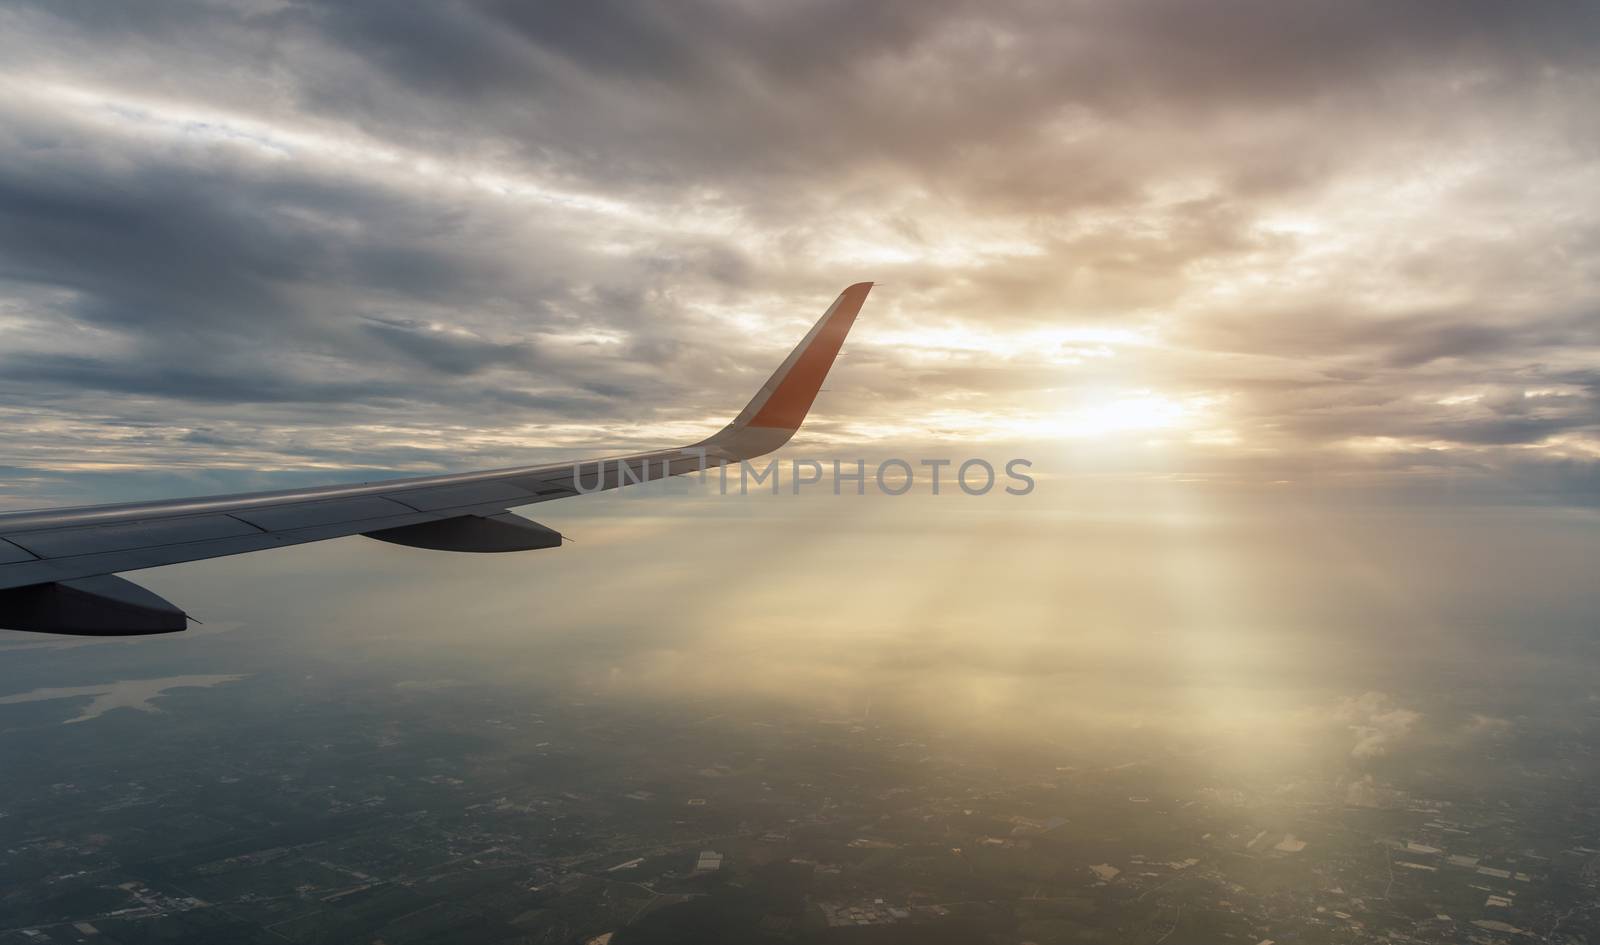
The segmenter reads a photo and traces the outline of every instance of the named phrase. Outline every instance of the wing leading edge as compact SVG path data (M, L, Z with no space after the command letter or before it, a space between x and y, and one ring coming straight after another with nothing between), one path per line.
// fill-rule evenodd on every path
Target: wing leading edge
M735 419L713 436L685 447L563 463L305 489L125 504L0 513L0 628L83 635L133 635L186 630L189 618L180 608L115 573L354 535L427 549L475 552L505 552L557 547L561 534L508 511L512 508L660 479L757 457L783 446L800 427L873 284L860 282L845 289Z

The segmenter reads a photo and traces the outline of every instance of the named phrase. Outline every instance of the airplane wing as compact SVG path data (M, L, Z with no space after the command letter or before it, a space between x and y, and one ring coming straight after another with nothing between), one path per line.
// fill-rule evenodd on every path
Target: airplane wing
M560 533L508 511L512 508L660 479L736 462L770 452L788 442L803 421L872 285L860 282L845 289L736 418L714 436L685 447L572 462L314 488L150 502L0 513L0 628L65 634L121 636L186 630L189 618L180 608L115 573L354 535L427 549L474 552L505 552L557 547L563 539Z

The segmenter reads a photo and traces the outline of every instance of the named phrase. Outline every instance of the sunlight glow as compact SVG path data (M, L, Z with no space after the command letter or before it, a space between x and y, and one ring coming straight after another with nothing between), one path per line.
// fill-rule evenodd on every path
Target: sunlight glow
M1077 364L1088 358L1107 358L1116 356L1118 347L1156 347L1157 339L1151 331L1139 329L1088 327L1066 327L1029 330L1001 331L962 325L910 330L879 330L868 327L860 333L862 341L877 346L891 347L904 356L923 361L953 360L982 354L1007 359L1036 359L1059 364Z
M1123 433L1167 430L1190 425L1196 415L1216 402L1216 398L1199 397L1177 400L1147 391L1132 396L1083 406L1060 416L1056 435L1071 437L1084 437Z
M1224 400L1219 396L1204 395L1176 398L1145 390L1107 394L1103 397L1092 397L1066 410L1035 412L995 412L973 409L948 409L928 411L917 422L869 421L847 424L847 438L877 439L931 437L956 437L972 441L1041 441L1120 437L1126 435L1184 431L1215 432L1213 409ZM1229 444L1237 442L1238 434L1226 430L1222 439Z

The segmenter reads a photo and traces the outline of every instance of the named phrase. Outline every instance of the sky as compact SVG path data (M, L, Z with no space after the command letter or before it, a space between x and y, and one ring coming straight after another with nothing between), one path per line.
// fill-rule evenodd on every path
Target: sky
M538 451L671 442L722 423L840 287L863 278L883 283L849 348L844 390L808 430L812 443L1152 441L1161 451L1124 469L1259 481L1473 479L1531 498L1593 499L1597 454L1596 188L1598 12L1573 3L764 3L326 4L160 1L134 9L14 0L0 9L0 331L0 443L9 477L0 501L13 508L118 491L171 492L173 475L229 487L314 471L323 477L519 461Z
M1185 718L1196 702L1237 707L1234 720L1322 712L1353 739L1436 721L1447 734L1502 706L1420 706L1405 679L1520 665L1525 683L1585 662L1600 474L1600 199L1600 7L1562 2L843 2L349 3L7 0L0 16L0 509L278 487L523 463L692 441L724 424L845 284L879 282L791 456L1030 457L1041 486L1032 497L957 506L922 495L863 503L580 500L541 516L591 544L554 564L441 558L353 543L154 571L149 581L257 625L339 620L427 638L429 598L464 607L488 647L528 645L519 580L542 592L604 577L630 594L554 604L540 647L581 635L598 678L728 680L849 696L890 680L909 702L1009 717L1070 682L1113 719ZM876 567L873 590L834 595L796 617L796 578L845 587ZM701 537L694 576L650 549L680 529ZM760 671L773 646L795 648L785 679ZM1130 689L1131 664L1165 684ZM720 593L729 570L746 575L744 593ZM1085 700L1056 698L1065 726ZM658 621L637 600L680 608Z

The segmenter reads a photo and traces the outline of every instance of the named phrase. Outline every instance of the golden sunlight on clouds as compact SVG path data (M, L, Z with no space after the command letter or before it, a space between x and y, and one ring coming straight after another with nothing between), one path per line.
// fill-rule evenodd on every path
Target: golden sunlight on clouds
M366 13L251 17L201 5L194 25L210 42L82 21L75 11L17 13L0 39L0 165L15 224L3 236L0 446L16 467L65 480L91 458L159 471L426 470L535 461L571 451L661 445L724 423L843 284L879 283L798 447L1000 444L1127 459L1128 474L1302 484L1343 471L1402 488L1419 481L1537 482L1536 492L1593 489L1570 463L1593 455L1600 336L1589 313L1598 290L1592 64L1556 13L1454 8L1406 17L1386 5L1220 13L1193 4L890 6L841 36L813 37L819 56L792 56L795 20L743 3L712 16L732 33L680 34L645 13L614 14L660 56L618 57L622 45L569 45L483 9L457 48L435 47L442 27L422 8L364 33Z
M857 421L847 425L850 438L862 442L904 441L921 442L936 440L948 443L1024 443L1043 444L1063 440L1082 440L1109 444L1128 439L1148 440L1152 434L1187 434L1229 444L1236 442L1231 435L1212 431L1221 397L1203 396L1175 398L1147 390L1120 391L1102 390L1074 394L1065 408L1016 409L991 411L930 406L916 421L908 423Z
M1059 435L1070 437L1102 436L1129 433L1189 429L1206 420L1208 411L1219 402L1218 398L1201 396L1179 400L1142 390L1130 396L1112 396L1102 401L1089 403L1071 410L1062 416L1056 429Z
M859 341L863 344L889 347L916 361L967 359L980 364L985 357L1009 360L1038 358L1054 364L1076 364L1087 358L1114 357L1125 347L1149 346L1156 343L1153 333L1146 329L1087 327L1021 329L1005 331L974 325L946 325L927 327L908 327L897 330L864 326Z

